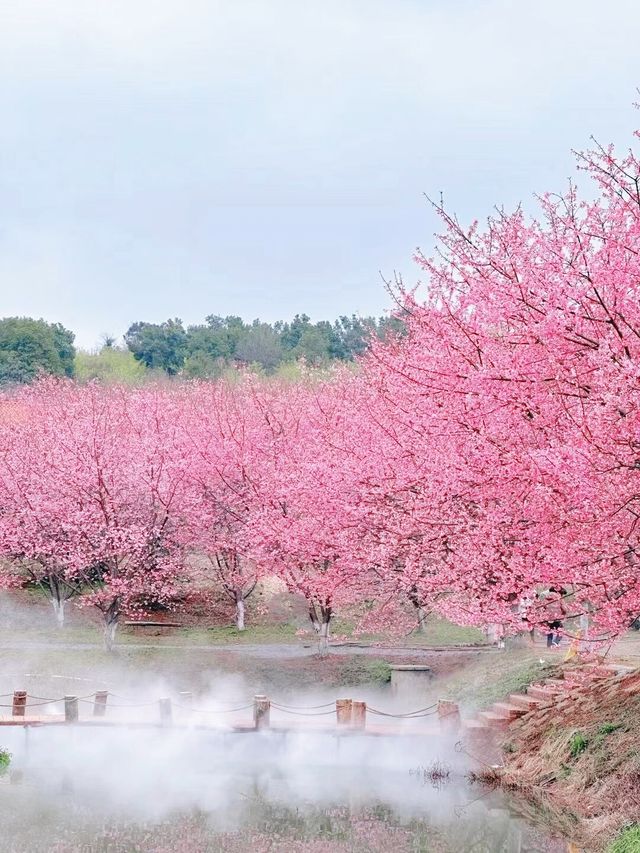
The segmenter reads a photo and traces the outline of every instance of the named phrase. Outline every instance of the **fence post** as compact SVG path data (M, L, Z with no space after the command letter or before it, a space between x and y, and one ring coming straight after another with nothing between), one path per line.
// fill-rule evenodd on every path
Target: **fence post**
M93 717L104 717L106 713L106 709L108 696L108 691L97 691L94 698Z
M160 721L162 726L170 726L172 722L172 704L170 698L160 698L159 703Z
M27 693L26 691L15 691L13 695L12 711L12 715L24 717L26 709Z
M78 721L78 698L74 696L64 696L65 714L65 723L74 723Z
M270 722L270 700L264 695L255 695L253 707L254 715L254 725L257 730L269 728Z
M353 701L351 709L351 723L354 728L364 730L366 726L366 718L367 706L365 702L359 701Z
M453 733L458 731L460 727L460 715L459 706L454 702L450 700L438 700L437 711L440 724L440 730Z
M338 699L336 702L336 711L337 725L340 727L348 726L351 724L352 706L352 699Z

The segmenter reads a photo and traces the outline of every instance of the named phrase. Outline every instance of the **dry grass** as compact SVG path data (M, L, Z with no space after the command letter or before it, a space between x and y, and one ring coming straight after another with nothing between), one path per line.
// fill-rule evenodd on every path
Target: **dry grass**
M640 712L640 693L630 693L621 688L634 684L634 675L625 681L618 679L595 685L569 711L553 713L548 717L531 715L509 732L509 742L513 751L505 753L505 766L498 772L483 771L477 775L477 781L517 791L529 799L543 798L553 811L579 818L572 836L590 850L603 850L622 826L640 821L640 732L637 725Z

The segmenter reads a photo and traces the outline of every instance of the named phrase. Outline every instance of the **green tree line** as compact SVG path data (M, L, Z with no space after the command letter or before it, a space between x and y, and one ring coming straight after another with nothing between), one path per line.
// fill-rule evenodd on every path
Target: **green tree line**
M63 376L74 376L75 360L74 334L59 323L48 323L41 319L37 320L25 317L7 317L0 320L0 383L4 385L28 383L42 373Z
M298 314L290 321L281 321L271 324L257 320L248 323L236 316L209 315L202 324L186 326L177 318L160 323L136 322L131 325L124 336L124 346L118 346L115 338L107 336L100 350L91 353L75 350L74 333L59 324L25 317L0 318L0 381L2 385L28 383L41 374L76 377L82 382L93 379L137 383L148 377L162 375L192 378L216 378L233 369L244 367L266 373L285 372L301 361L316 368L337 361L351 361L365 351L372 336L384 338L390 334L402 334L403 324L397 317L371 317L341 316L338 320L313 322L306 314Z
M364 352L372 335L384 337L391 332L398 332L401 325L396 318L364 318L342 316L334 322L324 321L313 323L305 313L288 322L279 321L272 325L258 320L248 323L236 316L208 315L204 324L185 327L179 319L172 319L160 324L141 322L134 323L125 334L126 345L136 359L151 369L160 369L170 375L181 373L189 377L215 377L230 365L239 364L259 367L266 372L272 372L282 363L303 360L310 365L317 366L337 360L350 361Z

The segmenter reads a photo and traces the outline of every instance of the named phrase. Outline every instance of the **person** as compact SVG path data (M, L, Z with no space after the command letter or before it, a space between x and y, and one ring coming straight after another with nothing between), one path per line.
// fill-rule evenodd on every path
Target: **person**
M559 632L562 627L562 620L556 619L545 623L549 629L547 633L547 648L556 647L560 645L561 638Z
M517 611L523 624L523 628L527 631L529 637L529 641L533 646L535 639L535 629L529 625L529 612L535 601L535 592L534 594L524 595L519 601L517 607Z
M563 625L562 619L557 616L544 623L548 626L547 639L547 648L560 646L561 636L559 632ZM544 597L547 598L551 596L555 598L556 607L552 608L561 616L565 616L566 611L563 598L567 595L567 591L563 586L555 585L550 587L547 593Z

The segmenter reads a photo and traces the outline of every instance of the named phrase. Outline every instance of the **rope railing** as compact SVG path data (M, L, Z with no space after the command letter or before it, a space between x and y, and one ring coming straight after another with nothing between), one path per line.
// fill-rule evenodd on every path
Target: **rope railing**
M234 708L226 709L197 709L184 705L173 703L173 706L190 713L205 714L219 714L239 712L253 708L253 703Z
M271 707L278 711L296 716L305 717L313 717L333 715L335 712L335 708L325 711L312 711L310 712L291 709L278 705L272 702Z
M27 700L34 699L43 699L39 702L34 702L28 701L27 704L34 706L53 704L59 702L64 701L64 697L57 699L47 699L43 697L32 697L26 696ZM13 707L13 703L0 703L0 708ZM7 698L15 694L7 694L0 698Z
M147 702L135 703L119 704L109 703L109 708L122 709L148 707L157 706L159 700L153 700ZM96 704L94 699L77 697L77 701L92 705Z
M335 701L331 701L323 704L312 706L303 706L279 705L280 708L286 708L293 711L293 710L310 711L322 709L330 707L335 708ZM279 703L271 702L272 706L274 707Z
M367 707L367 712L378 716L382 716L390 718L405 720L418 719L434 715L438 713L437 709L423 713L403 714L395 714L390 712L386 712L369 707Z
M368 706L367 711L377 715L391 717L399 719L414 719L432 715L438 713L438 702L415 711L403 713L397 713L387 712Z
M353 731L365 729L367 715L399 721L420 720L437 714L447 731L459 724L459 709L455 703L445 700L407 712L395 712L369 706L365 702L348 699L343 699L312 705L293 705L272 701L266 695L257 695L250 701L228 707L195 708L191 703L192 693L182 692L177 702L167 697L141 702L113 702L113 698L124 699L121 695L105 690L100 691L82 696L67 695L55 698L42 697L21 690L0 697L12 696L12 703L0 703L0 709L10 708L16 724L28 725L62 721L60 714L27 717L27 710L54 705L64 704L64 723L79 723L79 704L93 706L93 718L103 718L109 710L127 710L157 708L159 715L159 725L164 726L172 725L173 708L180 712L179 719L184 722L185 716L198 715L211 716L239 714L253 709L253 729L269 728L271 711L299 718L318 718L336 715L337 726ZM234 726L239 731L247 731L247 724ZM144 719L136 718L135 724L146 724ZM387 729L378 729L382 735Z
M317 711L324 713L333 713L335 706L335 701L310 706L292 705L270 701L271 707L277 710L293 714L298 712L302 715ZM436 713L437 703L413 711L398 713L384 711L368 706L367 710L372 713L398 718L409 718L422 716L427 712ZM223 709L216 708L204 709L196 709L186 705L174 703L174 706L193 713L230 713L237 712L251 708L252 704L250 703ZM26 693L27 704L34 707L64 702L66 696L52 698ZM149 707L156 705L159 700L156 699L144 702L137 702L109 703L109 708L126 708ZM91 693L83 696L73 697L79 702L94 704L96 693ZM110 698L123 699L127 698L110 691L103 691ZM11 694L0 694L0 698L7 698L15 695ZM0 703L0 707L12 707L11 703ZM327 712L323 709L332 709Z
M64 701L64 696L60 698L56 699L50 699L46 697L37 696L27 693L27 699L33 699L38 700L42 702L42 704L52 704L58 702ZM95 693L91 693L81 697L75 697L80 701L93 700L96 694Z
M226 705L224 704L234 705L244 700L241 696L234 700L223 700L215 699L218 704ZM109 696L126 702L131 701L130 698L114 692L110 691L105 691Z

